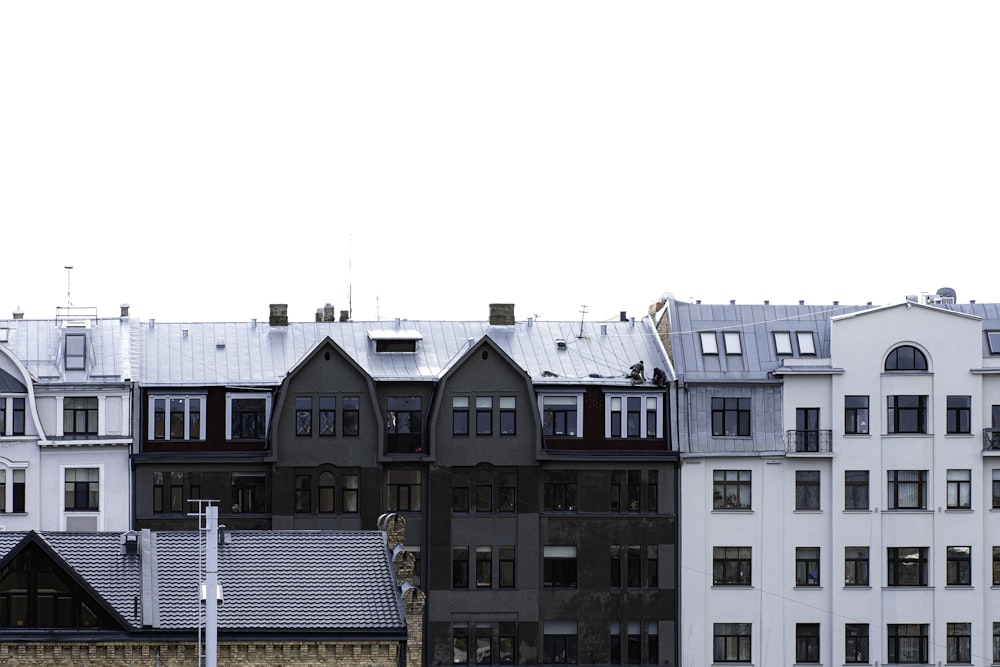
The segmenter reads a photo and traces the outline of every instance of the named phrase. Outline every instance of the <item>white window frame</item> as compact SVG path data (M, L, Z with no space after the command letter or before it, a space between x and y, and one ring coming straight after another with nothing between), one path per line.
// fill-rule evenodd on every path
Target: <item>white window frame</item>
M66 463L60 465L58 490L59 496L60 518L60 530L66 530L68 517L97 517L97 531L104 531L104 508L106 508L106 479L104 463L84 462ZM98 510L67 510L65 503L65 493L66 473L67 469L89 469L98 469L98 481L99 487Z
M538 401L537 406L539 413L540 423L544 432L544 424L545 398L555 398L574 399L576 403L576 435L554 436L549 437L583 438L583 394L575 392L553 392L551 393L540 393L537 399Z
M27 513L27 503L28 499L27 488L27 473L28 463L12 462L5 459L0 459L0 472L4 473L5 481L5 499L4 507L7 508L0 516L14 514L12 509L13 505L14 481L14 475L15 471L21 471L25 477L25 513Z
M641 397L641 422L639 439L663 439L663 432L664 396L660 393L647 393L622 392L605 394L605 413L604 417L605 429L605 438L623 439L635 439L635 437L630 438L627 434L626 421L625 399L631 397ZM623 407L622 414L622 436L611 436L611 416L613 403L616 398L620 400ZM646 419L651 408L649 399L655 400L656 426L656 436L647 435L646 427Z
M242 399L256 399L265 401L265 430L264 428L265 437L268 432L271 412L271 399L272 397L270 392L227 392L226 397L226 413L225 417L226 431L226 441L232 441L232 401Z
M177 399L184 400L184 429L185 435L183 440L206 440L206 421L205 417L207 398L206 394L150 394L148 402L148 441L162 441L177 440L169 437L170 423L170 401ZM156 399L165 399L165 411L164 438L155 438L155 403ZM200 399L200 432L197 438L190 435L190 399Z

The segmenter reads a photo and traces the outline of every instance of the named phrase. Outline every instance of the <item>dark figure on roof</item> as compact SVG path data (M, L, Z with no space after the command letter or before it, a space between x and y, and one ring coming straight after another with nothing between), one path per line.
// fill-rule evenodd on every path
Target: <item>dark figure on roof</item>
M654 368L652 379L653 384L659 387L665 386L667 382L665 373L662 369L658 368Z
M639 362L631 366L629 377L631 379L633 384L647 381L644 375L644 363L641 359Z

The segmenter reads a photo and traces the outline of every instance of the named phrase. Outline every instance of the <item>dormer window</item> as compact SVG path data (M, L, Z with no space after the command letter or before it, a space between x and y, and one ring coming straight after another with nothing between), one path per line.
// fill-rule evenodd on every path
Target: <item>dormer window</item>
M65 337L65 370L85 370L86 338L84 334L67 334Z
M417 342L422 339L422 334L414 330L394 329L396 330L372 330L367 333L369 337L375 344L375 352L380 353L415 353L417 349Z
M702 353L705 355L718 355L718 346L715 332L699 332L702 349Z
M796 332L796 334L800 355L815 355L816 353L815 345L812 331L805 331L803 332Z
M724 340L726 352L727 355L742 355L742 350L741 341L739 332L724 332Z
M790 355L793 353L791 341L791 337L789 332L773 332L776 354L781 355Z

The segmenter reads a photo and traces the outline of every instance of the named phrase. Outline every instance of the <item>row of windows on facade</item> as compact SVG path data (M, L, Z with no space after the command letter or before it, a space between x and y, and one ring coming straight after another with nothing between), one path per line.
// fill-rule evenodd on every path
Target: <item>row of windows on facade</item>
M360 398L356 396L296 396L295 401L295 434L300 437L337 437L339 423L341 436L355 437L360 434ZM452 398L452 431L454 436L516 436L516 397L502 396L495 401L493 396L457 396ZM192 396L150 396L151 421L149 437L154 440L205 440L205 395ZM607 400L608 423L606 435L613 438L656 438L660 433L662 396L632 395L608 395ZM582 429L579 419L581 399L580 395L548 395L541 398L543 434L549 436L580 437ZM266 425L267 400L262 398L243 397L230 399L230 439L263 438ZM386 431L391 436L420 436L423 428L422 398L414 396L393 396L387 398Z
M929 585L929 547L888 547L886 551L886 586L897 587ZM712 581L714 586L752 586L752 546L715 546L713 550L713 566ZM870 548L866 546L846 546L844 553L844 587L870 587ZM972 586L972 550L970 546L947 546L946 551L946 586ZM817 587L821 585L821 547L795 547L795 585L799 587ZM1000 586L1000 547L994 546L992 550L992 586Z
M928 395L888 395L886 399L886 434L928 433L927 405ZM748 437L752 434L751 425L751 399L713 397L711 403L712 436L739 437ZM869 435L869 396L859 395L846 395L844 399L844 433L850 435ZM946 433L951 434L971 434L971 396L948 396L946 400ZM820 435L819 422L820 408L797 408L795 432L802 435L796 443L801 446L800 451L816 451ZM996 405L992 407L992 423L994 430L1000 425L1000 406Z
M452 622L452 662L458 665L481 664L514 664L518 662L516 628L516 622L462 622ZM608 630L607 654L603 659L607 664L652 665L659 664L659 635L657 622L611 621ZM577 664L579 659L578 650L577 623L573 621L551 621L543 623L543 634L541 662L545 664Z
M928 505L928 470L887 470L886 474L887 510L926 510ZM714 470L713 475L713 510L752 510L752 470ZM946 509L972 510L972 469L947 469L946 474ZM844 475L844 510L870 511L870 470L845 470ZM796 470L795 475L795 510L821 511L820 470ZM1000 469L992 469L992 509L1000 509Z
M927 664L929 659L929 624L886 624L886 664ZM750 623L713 623L713 661L718 663L729 662L752 662L752 627ZM946 626L946 663L968 664L972 662L972 624L968 622L948 622ZM849 663L870 663L870 626L865 623L847 623L844 627L844 662ZM797 623L795 629L795 663L820 663L820 623ZM993 624L993 662L1000 662L1000 622Z
M64 509L68 511L98 511L100 498L100 468L65 468L64 473ZM0 513L25 513L25 469L0 469Z
M814 333L810 331L782 332L772 332L776 355L790 355L794 354L792 344L794 339L797 345L799 356L816 356ZM726 355L736 356L743 354L743 347L740 332L736 331L722 331L723 350ZM720 351L717 332L713 331L698 332L703 354L711 356L718 355Z

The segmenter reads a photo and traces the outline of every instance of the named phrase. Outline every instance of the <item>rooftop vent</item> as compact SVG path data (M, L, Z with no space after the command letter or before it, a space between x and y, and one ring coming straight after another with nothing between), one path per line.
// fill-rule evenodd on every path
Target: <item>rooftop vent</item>
M138 555L139 551L139 533L132 531L127 531L120 536L120 542L122 549L122 553L126 555Z
M130 305L127 303L122 303L120 307L121 318L125 318L129 317L129 313Z
M563 350L567 349L567 345L565 339L559 338L554 340L555 341L557 349Z

